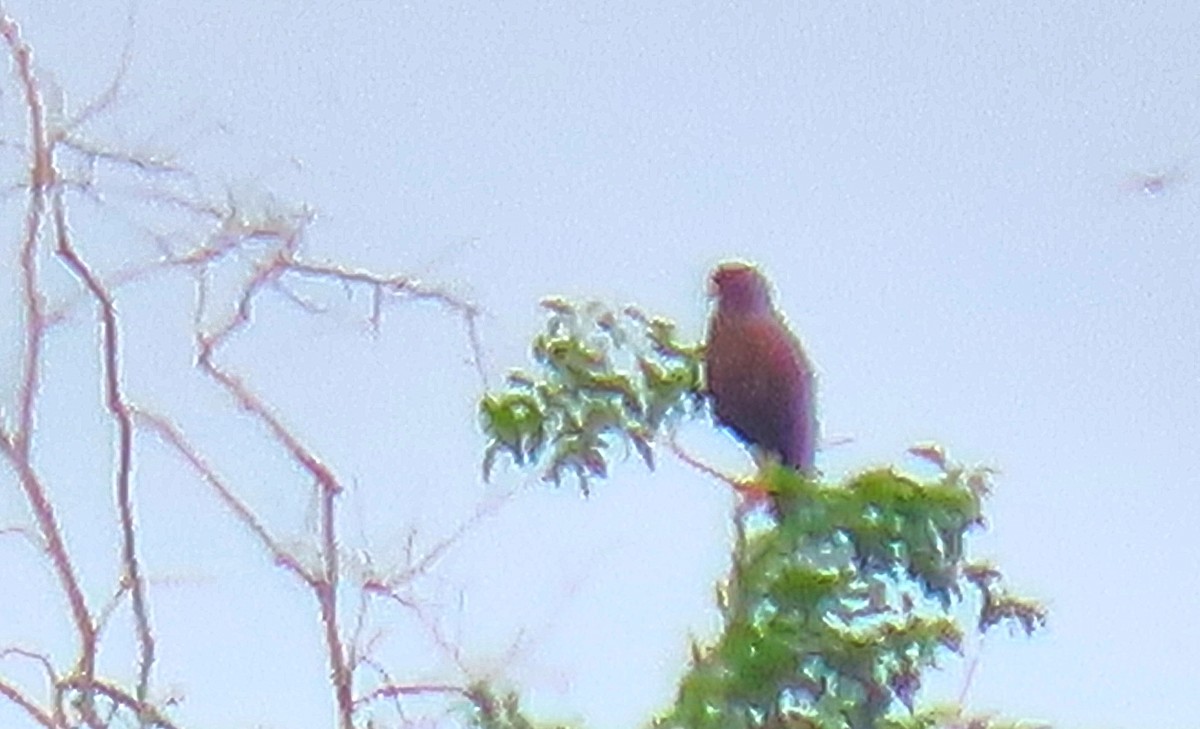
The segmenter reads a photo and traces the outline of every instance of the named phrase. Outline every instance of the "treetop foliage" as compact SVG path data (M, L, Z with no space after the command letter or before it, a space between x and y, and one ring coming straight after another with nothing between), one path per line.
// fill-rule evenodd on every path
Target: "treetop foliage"
M911 452L938 467L939 476L921 479L891 467L865 470L833 483L810 478L768 461L750 483L711 472L745 493L770 493L780 508L771 520L756 519L744 507L736 513L737 536L728 577L717 588L724 629L711 645L696 645L673 706L653 722L657 728L730 729L769 727L852 729L952 726L1005 727L989 718L964 719L961 708L917 706L923 674L948 654L960 653L969 627L982 633L1006 622L1029 634L1045 622L1045 610L1038 602L1010 594L997 567L967 558L967 535L984 527L984 505L993 474L988 468L954 465L938 446L923 446ZM505 390L484 396L480 416L489 439L483 463L488 474L503 453L520 467L535 468L556 484L573 474L586 495L594 479L606 477L614 445L633 449L652 468L654 445L682 418L700 417L705 410L702 345L680 341L673 323L629 309L619 311L594 303L578 305L559 299L543 302L548 314L545 330L533 339L534 372L514 371Z
M548 299L541 304L549 312L545 331L533 338L532 356L540 371L536 374L518 370L509 374L507 390L486 395L481 402L482 425L489 439L483 465L485 477L491 473L498 455L508 455L517 465L541 467L545 478L557 484L572 474L586 494L592 479L607 476L610 439L635 450L650 468L654 463L652 440L671 419L699 412L702 406L700 371L703 347L677 341L674 325L665 319L649 319L632 307L618 312L595 303L576 305L561 299Z

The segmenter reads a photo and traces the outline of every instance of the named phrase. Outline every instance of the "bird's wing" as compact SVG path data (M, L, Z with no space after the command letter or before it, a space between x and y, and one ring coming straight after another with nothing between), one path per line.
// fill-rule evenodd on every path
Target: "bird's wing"
M736 431L744 440L779 453L791 466L807 469L811 467L814 432L812 413L814 398L811 368L799 344L784 324L773 315L719 318L714 321L708 356L709 387L714 397L714 408L719 421Z

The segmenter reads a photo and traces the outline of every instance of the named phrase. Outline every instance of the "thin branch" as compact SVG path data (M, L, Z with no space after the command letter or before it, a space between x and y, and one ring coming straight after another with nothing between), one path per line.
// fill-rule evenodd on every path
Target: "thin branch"
M105 278L99 278L100 285L111 294L122 287L132 283L143 281L152 275L165 270L164 264L149 263L119 270ZM84 301L92 300L91 292L85 291L50 308L45 311L44 322L47 328L55 326L69 319L73 313Z
M36 534L26 527L20 526L12 526L0 528L0 538L10 536L18 536L23 538L27 543L40 551L42 549L42 545L38 539Z
M336 523L337 498L343 489L332 471L286 427L277 415L237 375L216 363L216 351L251 322L253 301L263 289L278 287L281 278L288 273L334 281L346 285L366 285L376 294L383 292L434 301L464 317L476 369L486 386L476 325L477 309L443 291L423 285L405 276L382 277L368 272L302 262L296 259L305 218L274 217L261 221L246 221L230 213L223 221L215 246L204 246L177 262L195 267L201 275L208 264L251 240L272 241L276 247L271 255L257 264L242 289L233 317L210 333L197 332L197 366L231 395L239 407L255 416L269 433L314 480L319 500L319 536L323 573L308 583L318 603L340 727L353 728L353 670L350 664L358 659L350 655L340 633L337 596L341 575ZM199 293L202 303L206 297L202 283ZM371 315L377 320L378 308ZM197 309L198 322L202 309Z
M337 593L340 577L340 563L336 532L336 501L340 488L335 482L323 482L317 479L320 490L321 534L324 574L314 585L320 608L340 724L343 729L354 729L352 672L347 663L346 650L339 631Z
M381 685L390 685L398 683L387 669L381 664L373 659L367 658L362 660L362 665L374 670L380 680ZM402 720L406 720L406 714L401 696L393 697L392 705L398 717ZM365 704L364 698L361 697L355 701L357 709Z
M53 716L47 713L16 687L0 678L0 694L22 709L35 721L40 725L49 729L58 729L60 725Z
M472 353L471 359L483 389L487 389L488 381L483 363L482 344L478 329L479 308L439 288L429 286L412 277L399 275L386 277L360 270L307 263L292 260L287 263L288 271L301 275L335 280L347 283L356 283L370 287L373 295L371 322L377 327L381 316L380 310L383 294L406 295L413 299L433 301L458 314L463 318L469 345Z
M25 93L25 101L29 110L30 136L33 143L33 158L30 171L29 200L19 261L22 274L22 297L25 310L24 335L25 348L18 394L17 420L12 439L16 452L23 458L28 458L32 435L35 400L39 388L43 333L44 302L40 289L38 260L38 242L46 208L46 191L54 182L55 172L51 162L49 145L44 124L44 109L32 67L31 51L21 38L19 27L10 17L4 15L0 20L0 32L6 40Z
M469 670L463 658L461 649L446 638L436 620L430 616L420 603L407 597L394 588L382 583L369 583L364 586L365 591L369 594L381 597L396 603L412 613L427 632L430 639L445 656L451 660L463 675L469 674Z
M95 143L71 136L65 136L58 143L83 157L89 162L89 176L82 181L75 182L85 188L89 188L94 180L96 163L102 161L136 169L142 173L163 174L183 174L184 170L176 162L149 154L139 154L121 150L104 148Z
M213 489L224 504L272 557L274 562L296 575L305 583L311 585L317 578L313 575L273 537L254 513L231 489L189 442L178 428L166 419L134 407L133 413L138 422L158 434L163 441L175 449L206 483Z
M82 126L100 113L112 106L119 97L131 64L135 20L134 16L135 4L131 3L126 20L126 36L116 73L105 90L90 102L77 114L63 125L63 132L72 131Z
M138 550L133 487L134 424L148 428L181 455L277 562L311 589L319 607L340 729L352 729L356 703L353 693L354 667L360 660L341 635L338 598L344 576L337 531L340 482L331 470L236 373L219 363L218 350L250 324L253 302L264 289L276 289L303 310L314 311L282 281L289 274L338 282L347 289L366 286L372 294L370 321L378 331L385 295L432 301L463 320L474 366L482 387L487 387L475 305L407 276L387 276L298 260L300 236L312 213L246 215L233 203L208 207L166 190L159 198L217 222L219 227L204 244L180 256L163 243L158 261L107 277L92 267L74 243L66 219L65 195L79 191L104 203L94 186L97 164L108 162L137 172L178 173L170 162L115 150L83 139L77 132L119 98L130 62L131 33L110 87L73 117L51 129L28 47L15 22L0 10L0 30L13 61L28 110L31 163L27 188L28 205L19 257L24 343L13 425L0 423L0 453L12 464L70 608L81 650L67 678L53 680L56 710L49 714L14 687L0 683L0 692L45 726L65 727L64 692L68 692L84 726L101 729L123 709L134 713L140 726L174 727L148 700L156 653L148 602L148 584ZM123 390L122 345L116 287L151 273L178 267L190 269L197 280L196 359L198 368L226 391L240 408L250 413L313 481L318 494L320 566L305 567L272 536L256 515L228 486L169 419L135 409ZM131 692L95 677L99 630L74 571L49 494L34 468L31 456L47 329L63 319L85 299L95 302L105 407L117 433L113 472L123 575L111 605L130 595L138 644L139 668L136 686ZM236 298L233 316L211 330L201 326L208 297L207 268L225 257L243 252L250 243L257 264ZM80 284L85 294L48 312L38 263L45 253L41 236L54 234L58 259ZM410 565L400 580L410 580L430 569L461 536L492 507L484 508ZM437 691L463 693L459 687L404 685L390 680L369 699ZM65 181L55 163L83 159L82 181ZM367 599L365 591L354 633L356 641L365 629ZM15 648L0 656L22 654Z
M369 656L375 642L380 636L380 632L375 632L368 641L363 642L363 635L367 628L366 622L370 603L368 594L364 591L359 591L357 598L357 606L355 611L354 626L350 634L347 652L347 664L351 672L356 671L359 665L368 660L363 656ZM364 647L360 651L360 646Z
M146 586L139 559L132 492L133 442L133 421L121 387L120 333L114 300L96 275L75 250L68 233L63 202L59 195L55 194L52 207L57 241L57 253L69 269L83 284L97 303L102 335L101 348L105 401L117 429L117 448L114 478L114 487L121 541L121 561L124 572L122 584L129 589L139 647L139 666L136 696L138 701L144 703L148 698L150 678L156 656L155 638L150 623Z
M217 365L214 359L215 350L231 336L249 323L251 314L251 302L258 291L275 280L285 268L286 252L297 244L297 231L292 231L292 235L283 238L283 245L274 258L258 266L243 291L234 317L222 328L211 335L198 334L198 366L232 395L241 408L251 413L267 428L271 435L314 480L319 492L320 504L320 534L323 570L320 576L306 580L318 602L326 645L340 726L344 729L353 729L352 674L348 666L345 648L339 632L337 609L337 590L340 575L336 533L336 499L342 488L334 475L237 376Z
M377 688L365 695L355 700L355 705L359 706L381 700L406 696L414 696L435 694L467 696L467 687L450 684L388 684Z
M45 674L49 685L54 686L59 681L49 658L46 654L17 647L10 647L0 650L0 658L7 658L11 656L24 658L32 661L38 664Z
M48 655L39 652L16 647L10 647L0 651L0 658L17 657L24 658L37 664L44 674L45 678L54 698L53 705L53 717L58 727L65 724L62 692L59 688L59 679Z
M386 585L388 589L394 589L403 583L408 582L425 573L468 533L476 525L485 518L493 515L514 495L510 492L497 498L481 503L471 516L461 522L452 532L429 548L421 557L410 561L409 565L396 577L387 581Z
M977 641L976 649L968 664L961 688L957 698L957 705L961 711L963 706L964 707L976 673L983 651L985 636L983 633L979 633Z
M668 448L680 461L704 474L729 486L738 492L743 494L754 491L747 483L727 475L690 454L680 446L673 432L666 437L666 444Z
M101 723L95 713L90 686L95 679L96 629L62 537L61 529L46 490L33 468L29 453L33 434L35 399L39 384L44 328L44 308L38 275L38 242L46 211L47 193L54 188L57 178L45 121L45 109L33 69L32 52L21 36L19 27L6 13L0 16L0 34L7 45L22 88L29 116L32 162L30 170L29 202L19 264L22 271L22 292L25 309L24 354L19 390L16 431L0 441L0 447L13 465L26 498L46 544L46 550L69 604L80 645L77 668L82 686L81 712L85 723L97 729Z
M164 729L180 729L178 724L174 723L152 704L146 701L140 700L111 683L105 681L97 680L89 684L95 692L106 697L116 705L127 709L133 712L143 726L155 726ZM62 682L62 689L83 689L77 679L69 677Z

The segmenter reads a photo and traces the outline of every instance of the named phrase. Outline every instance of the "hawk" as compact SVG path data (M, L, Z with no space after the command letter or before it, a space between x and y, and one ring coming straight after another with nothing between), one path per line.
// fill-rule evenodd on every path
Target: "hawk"
M732 431L746 444L775 455L782 463L808 476L814 475L817 426L815 411L815 379L813 369L800 344L773 306L768 282L757 269L744 263L731 262L719 265L710 276L710 292L717 300L709 325L706 353L707 386L717 421Z

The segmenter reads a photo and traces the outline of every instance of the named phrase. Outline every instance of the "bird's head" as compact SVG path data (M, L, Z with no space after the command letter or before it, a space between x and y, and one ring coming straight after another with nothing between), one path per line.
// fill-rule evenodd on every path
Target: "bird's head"
M738 262L728 262L718 265L710 277L709 293L717 299L718 307L723 311L745 313L756 313L769 311L771 307L769 287L766 280L758 270L750 265Z

